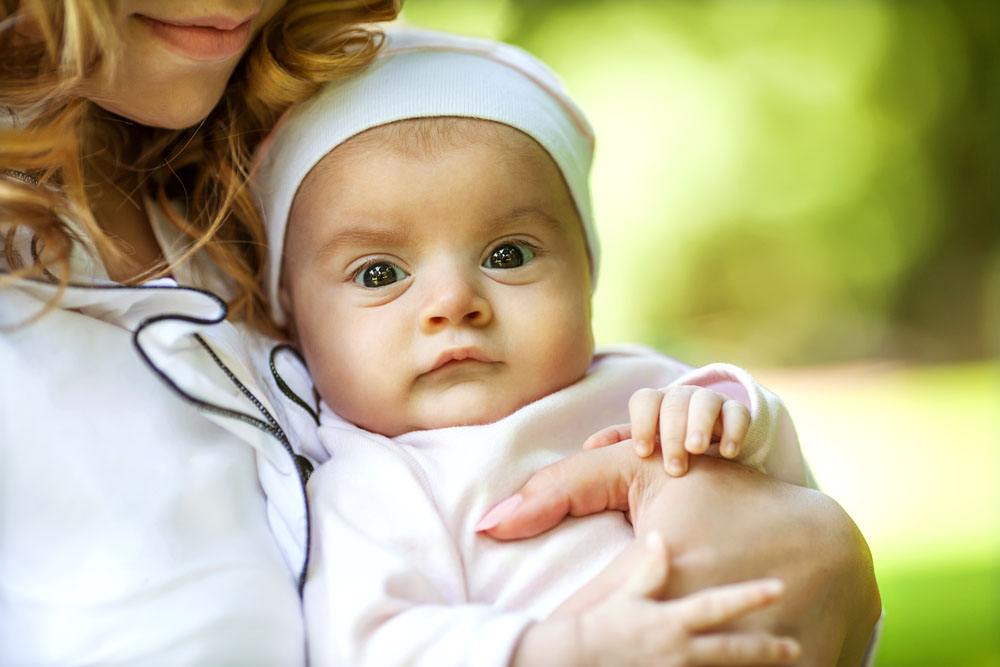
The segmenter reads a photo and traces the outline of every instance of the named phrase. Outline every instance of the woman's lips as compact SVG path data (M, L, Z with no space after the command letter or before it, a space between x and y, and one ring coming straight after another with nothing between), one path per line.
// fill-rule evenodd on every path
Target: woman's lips
M178 22L156 19L137 13L136 18L150 29L153 35L162 40L171 49L181 55L198 61L210 61L227 59L242 53L251 38L252 17L239 23L229 19L209 17Z

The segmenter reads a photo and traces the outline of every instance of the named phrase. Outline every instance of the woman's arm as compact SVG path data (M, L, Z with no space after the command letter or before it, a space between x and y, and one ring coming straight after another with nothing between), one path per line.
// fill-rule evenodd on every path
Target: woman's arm
M635 457L630 440L604 449L583 452L537 472L520 491L521 502L486 532L497 539L515 539L538 534L557 524L567 515L582 516L609 509L629 511L639 537L655 528L667 537L675 568L666 595L671 598L716 585L767 576L784 579L787 591L781 603L741 621L740 628L767 630L800 638L803 650L802 664L859 665L881 608L868 547L853 522L834 501L818 492L774 480L728 461L704 457L693 459L689 474L679 479L669 478L658 461ZM566 612L598 602L623 583L635 554L628 551L566 604Z

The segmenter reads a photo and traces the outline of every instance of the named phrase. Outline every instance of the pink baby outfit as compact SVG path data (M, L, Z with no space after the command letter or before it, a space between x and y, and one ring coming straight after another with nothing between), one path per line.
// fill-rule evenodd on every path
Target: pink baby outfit
M675 383L709 386L742 400L751 408L752 423L740 459L742 463L788 482L804 485L808 478L794 429L782 402L739 367L717 363L696 370L642 348L631 347L598 353L585 379L524 407L495 423L413 432L390 438L359 429L323 406L319 439L331 459L315 472L309 484L313 521L313 564L304 594L311 665L507 665L525 626L543 618L602 569L634 538L632 528L619 511L566 521L539 537L517 542L498 542L476 533L473 526L493 504L515 492L537 469L577 452L588 435L603 427L628 421L627 404L632 392L644 387L664 387Z

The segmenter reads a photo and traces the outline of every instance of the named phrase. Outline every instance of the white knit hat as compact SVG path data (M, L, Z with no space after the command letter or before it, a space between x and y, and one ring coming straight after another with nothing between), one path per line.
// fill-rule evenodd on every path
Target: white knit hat
M255 156L251 186L264 214L269 250L269 264L266 288L276 323L285 324L286 316L279 304L278 293L285 233L294 197L303 179L326 154L353 136L372 128L405 119L448 116L484 119L508 125L535 139L551 156L562 173L581 218L592 267L596 275L598 247L592 219L588 180L593 153L593 132L581 110L571 100L558 78L543 64L519 48L491 41L409 29L386 30L386 41L372 64L356 75L327 84L316 96L286 113Z

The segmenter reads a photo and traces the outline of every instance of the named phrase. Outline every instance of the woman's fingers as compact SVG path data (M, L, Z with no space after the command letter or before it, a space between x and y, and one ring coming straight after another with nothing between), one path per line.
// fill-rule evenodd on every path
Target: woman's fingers
M664 596L669 576L669 551L661 534L654 530L646 534L643 544L643 557L618 593L628 596L659 600Z
M659 432L664 468L672 476L681 476L688 470L688 455L684 444L687 431L688 410L691 397L699 388L688 386L671 387L663 396L659 409Z
M504 540L531 537L552 528L568 515L583 516L607 510L629 511L629 489L636 477L643 460L636 457L631 449L631 443L624 443L579 453L550 465L535 473L515 494L494 506L475 527L477 532L483 532L496 539Z
M641 457L649 456L654 451L657 422L664 394L658 390L646 388L636 391L629 400L629 414L631 425L631 436L634 441L635 453Z
M688 596L676 602L680 609L680 619L686 629L693 632L709 630L736 619L750 612L772 604L780 598L784 590L784 584L778 579L764 579L712 588Z
M749 410L743 403L732 399L727 401L722 405L723 419L723 431L720 444L720 454L726 458L734 458L739 454L750 425L751 420Z
M778 637L761 633L748 633L744 634L730 634L708 635L695 637L690 640L689 651L691 663L698 665L781 665L795 663L801 652L800 644L795 640L787 637Z
M689 453L696 454L703 454L708 450L714 429L720 417L725 398L718 393L709 389L702 388L695 391L691 396L687 417L687 429L684 446Z
M629 424L618 424L603 429L589 436L582 446L583 450L595 449L608 446L631 438L631 428Z

